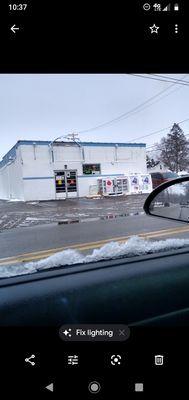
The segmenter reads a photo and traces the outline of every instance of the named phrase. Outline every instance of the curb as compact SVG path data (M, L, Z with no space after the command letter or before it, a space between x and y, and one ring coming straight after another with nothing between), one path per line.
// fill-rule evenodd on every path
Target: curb
M94 222L100 220L105 220L114 219L122 217L134 216L139 215L143 215L146 213L144 211L140 212L125 213L114 215L115 214L110 214L103 216L97 217L93 217L82 219L74 219L58 221L58 225L65 225L75 223L92 222Z
M68 220L58 221L58 225L60 225L65 224L63 225L67 224L78 223L81 221L78 219L74 219L72 220Z

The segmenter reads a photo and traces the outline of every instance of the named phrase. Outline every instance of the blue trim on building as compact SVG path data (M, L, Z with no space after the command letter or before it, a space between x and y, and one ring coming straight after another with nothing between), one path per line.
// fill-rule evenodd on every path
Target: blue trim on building
M6 154L3 158L1 162L0 160L0 168L1 168L6 165L9 161L11 161L9 157L13 158L12 159L16 158L16 150L18 146L17 145L16 143Z
M95 178L103 177L120 176L124 176L124 174L104 174L100 175L100 174L98 175L79 175L76 177L81 178L92 178L90 177ZM48 176L50 177L25 177L21 178L24 180L28 180L45 179L53 179L56 177L52 176Z
M48 145L52 143L52 141L32 140L20 140L8 151L0 162L0 168L7 164L10 160L9 161L9 157L15 158L16 156L16 149L21 145L34 145L32 144L41 145ZM78 142L81 146L85 147L89 146L94 147L115 147L116 145L119 147L141 147L146 148L146 144L144 143L121 143L117 142L113 143L112 142L108 143L104 142ZM65 142L56 142L59 143L67 143ZM74 142L69 142L73 145Z
M20 140L16 143L19 145L34 145L32 144L41 145L47 145L51 143L51 141L35 140Z
M44 179L52 179L56 178L53 176L51 177L24 177L21 179L25 180L29 180Z
M121 147L146 147L146 144L144 143L130 143L124 142L126 143L114 142L78 142L78 144L80 144L83 146L108 146L115 147L115 145L117 145ZM52 141L33 140L20 140L16 143L15 147L17 145L30 145L34 144L39 145L48 145L52 143ZM57 143L70 143L73 145L74 142L70 141L72 142L54 142Z
M78 175L78 178L92 178L90 177L95 178L104 177L119 176L126 176L123 174L101 174L103 175L99 174L97 175L93 174L91 175Z
M117 142L113 143L112 142L108 143L104 142L78 142L83 146L106 147L115 147L117 145L119 147L146 147L146 144L144 143L121 143Z

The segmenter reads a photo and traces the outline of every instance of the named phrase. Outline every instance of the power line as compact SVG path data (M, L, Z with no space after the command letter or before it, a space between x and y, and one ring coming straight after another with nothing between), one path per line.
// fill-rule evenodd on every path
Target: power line
M143 111L144 109L150 106L156 102L154 102L148 106L148 102L149 103L154 99L158 97L163 93L170 89L172 87L179 83L176 82L172 83L171 81L172 84L168 86L170 87L164 89L155 95L151 97L147 100L136 107L126 112L115 118L104 123L88 129L83 130L78 132L79 134L84 133L90 132L101 128L112 124L120 121L121 120L128 118L131 115L138 113L139 111ZM172 92L166 95L166 96L171 94ZM180 88L176 88L177 91ZM183 80L185 76L187 76L186 74L183 78ZM164 96L161 97L161 98L162 99ZM147 107L143 107L146 105ZM141 108L142 106L142 110Z
M176 91L181 89L181 87L177 87L169 93L166 94L162 96L158 99L154 101L150 104L143 107L138 111L133 112L131 115L133 115L144 110L149 107L155 104L164 98L172 94ZM171 85L170 84L169 88L165 89L165 91L169 89L173 86L175 86L175 84Z
M148 147L146 147L146 151L147 150L151 148L156 147L156 144L153 145ZM154 149L148 151L150 152L155 151L153 152L157 151L161 151L159 149L155 149L153 150ZM185 134L184 136L189 136L189 134Z
M174 81L175 84L178 84L184 86L189 86L189 82L184 80L182 84L182 80L177 80L173 78L169 79L164 79L153 77L151 74L150 76L146 75L134 74L130 74L133 76L142 78L147 79L155 80L158 81L165 82L169 83Z
M136 138L129 141L130 142L137 140L142 139L146 137L148 137L154 135L158 133L160 133L166 130L171 128L173 126L171 125L165 128L163 128L157 131L152 132L149 134L142 136ZM182 124L188 121L189 121L189 118L186 119L178 122L178 124Z
M149 75L154 76L162 78L164 78L165 82L167 79L172 81L175 82L179 83L180 82L187 83L188 86L189 82L189 81L187 81L183 79L179 79L165 76L166 75L154 74L146 74ZM185 75L185 76L186 77L188 74Z

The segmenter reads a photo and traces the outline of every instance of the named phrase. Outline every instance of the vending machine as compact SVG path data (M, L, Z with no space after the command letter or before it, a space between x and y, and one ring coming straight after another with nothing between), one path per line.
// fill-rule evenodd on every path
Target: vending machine
M100 195L106 196L111 195L115 193L114 180L115 179L109 178L106 178L102 179L98 179L98 191Z
M128 188L128 178L124 176L123 177L107 178L102 179L98 179L98 193L104 196L115 196L127 194L129 189Z

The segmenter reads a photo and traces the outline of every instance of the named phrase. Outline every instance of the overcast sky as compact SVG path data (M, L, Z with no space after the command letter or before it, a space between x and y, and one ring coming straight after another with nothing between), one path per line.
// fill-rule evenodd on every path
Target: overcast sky
M72 75L48 74L24 75L0 74L0 134L1 138L0 159L19 140L52 140L61 135L89 129L118 117L122 114L129 112L159 93L170 87L170 83L129 75ZM79 138L84 141L126 142L133 141L145 143L149 146L160 140L162 136L168 133L169 129L146 138L139 138L155 131L160 130L185 119L189 118L189 86L174 85L150 102L145 104L142 109L138 108L133 114L127 115L124 119L98 129L79 134ZM189 121L180 125L185 134L189 134ZM166 75L165 76L179 79L183 78L189 81L189 75Z

